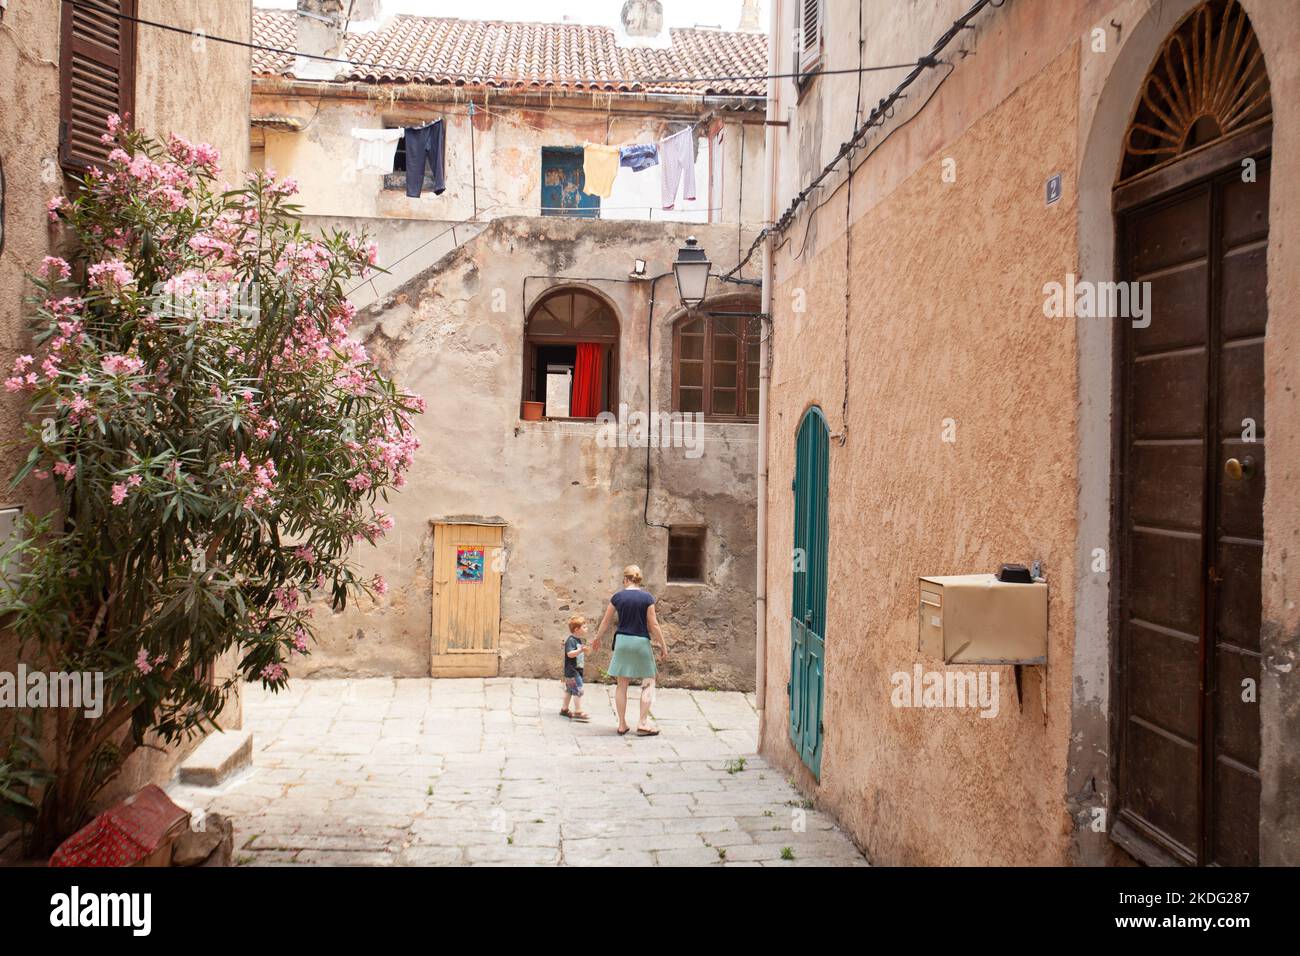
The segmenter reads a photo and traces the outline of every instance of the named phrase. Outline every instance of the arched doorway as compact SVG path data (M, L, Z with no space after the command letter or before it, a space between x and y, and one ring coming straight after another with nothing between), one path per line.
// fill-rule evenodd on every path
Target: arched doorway
M794 486L794 513L795 533L793 559L791 638L791 668L789 728L793 746L813 774L819 777L823 746L823 724L828 558L829 429L820 408L812 407L804 415L797 432Z
M1263 417L1271 102L1263 57L1247 16L1236 0L1209 0L1194 7L1168 35L1148 72L1124 139L1124 154L1114 195L1117 278L1143 285L1150 312L1139 321L1121 321L1115 336L1115 600L1112 624L1116 684L1113 691L1117 842L1146 862L1245 865L1258 863L1260 722L1256 691L1259 683L1265 427Z

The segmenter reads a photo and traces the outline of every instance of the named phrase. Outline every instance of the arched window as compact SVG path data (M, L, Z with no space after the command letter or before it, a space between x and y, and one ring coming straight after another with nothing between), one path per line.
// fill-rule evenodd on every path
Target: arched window
M675 411L704 413L705 419L727 421L757 421L759 398L759 368L761 324L757 318L741 315L711 315L706 309L692 312L677 322L674 333L673 406ZM726 311L744 312L742 307Z
M1214 141L1270 121L1272 114L1270 85L1260 46L1245 11L1236 0L1206 0L1191 11L1167 38L1149 72L1125 138L1125 153L1119 181L1125 182Z
M533 307L526 322L523 391L524 400L544 403L547 418L593 418L617 404L617 371L619 324L611 306L596 294L582 289L562 289L546 293Z

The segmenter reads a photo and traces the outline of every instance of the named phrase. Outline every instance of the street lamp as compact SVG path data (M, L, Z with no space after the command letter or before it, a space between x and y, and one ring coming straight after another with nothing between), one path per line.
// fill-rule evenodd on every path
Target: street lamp
M681 301L688 308L696 307L705 298L711 266L710 260L693 235L685 239L685 245L678 250L678 255L673 267Z

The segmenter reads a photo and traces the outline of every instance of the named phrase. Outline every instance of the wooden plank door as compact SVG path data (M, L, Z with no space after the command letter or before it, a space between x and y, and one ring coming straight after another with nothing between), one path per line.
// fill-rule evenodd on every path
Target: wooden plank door
M498 525L437 524L434 530L433 620L431 676L496 676L498 672L499 648L503 527Z
M1256 692L1260 673L1261 574L1264 476L1264 349L1269 179L1267 161L1261 159L1256 182L1244 182L1239 167L1221 177L1186 187L1121 217L1121 237L1128 280L1151 282L1151 322L1146 329L1123 322L1121 363L1118 654L1118 821L1161 854L1187 864L1257 864L1260 726Z

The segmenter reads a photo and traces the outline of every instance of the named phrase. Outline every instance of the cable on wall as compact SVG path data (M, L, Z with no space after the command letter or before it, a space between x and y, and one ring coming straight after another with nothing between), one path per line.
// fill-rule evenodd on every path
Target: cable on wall
M873 127L892 117L897 102L906 97L906 91L927 70L944 63L951 68L955 64L938 59L956 36L969 27L970 22L987 7L1000 8L1007 0L978 0L937 39L930 50L895 88L873 108L867 119L841 147L832 160L790 202L786 209L777 220L760 231L743 258L727 275L734 275L750 260L769 235L785 233L798 211L853 149L857 148Z

